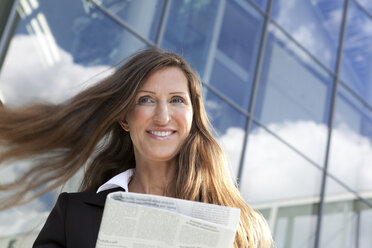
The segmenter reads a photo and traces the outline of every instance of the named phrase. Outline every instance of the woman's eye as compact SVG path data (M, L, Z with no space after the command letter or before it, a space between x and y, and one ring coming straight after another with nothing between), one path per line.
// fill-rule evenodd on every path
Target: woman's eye
M146 96L142 97L140 97L138 101L139 105L140 104L152 103L153 102L151 98Z
M172 98L171 101L173 103L184 103L185 102L183 98L179 97L174 97L176 98Z

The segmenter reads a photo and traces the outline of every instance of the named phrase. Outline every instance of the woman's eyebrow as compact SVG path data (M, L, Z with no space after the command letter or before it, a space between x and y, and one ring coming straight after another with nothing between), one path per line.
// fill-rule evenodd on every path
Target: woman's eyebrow
M180 94L187 95L187 93L185 92L172 92L168 93L173 95L176 94Z
M147 93L156 94L155 92L148 90L144 90L140 89L142 90L138 90L138 92L143 92Z
M189 95L185 92L179 91L175 92L170 92L169 94L175 95L178 94ZM140 92L148 93L152 94L156 94L156 92L148 90L144 90L142 89L137 92Z

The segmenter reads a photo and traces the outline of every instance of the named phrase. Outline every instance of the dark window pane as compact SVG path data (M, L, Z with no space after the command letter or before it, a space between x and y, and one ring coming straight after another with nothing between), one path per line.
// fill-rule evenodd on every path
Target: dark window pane
M253 2L254 2L264 11L266 11L268 1L266 0L253 0Z
M144 37L154 42L156 41L156 37L159 27L164 8L165 0L150 0L152 1L144 0L102 0L102 6L106 8L110 12L131 26L137 32Z
M221 26L217 47L215 51L213 64L210 79L205 78L212 85L221 91L234 102L244 109L248 110L252 84L259 46L263 24L263 17L253 8L246 4L241 5L234 1L227 1L224 12L223 22Z
M217 12L221 5L221 1L211 1L207 0L193 1L179 0L181 1L172 1L163 40L161 44L163 48L176 52L183 55L190 62L193 67L197 69L201 76L203 75L209 54L209 52L216 24Z

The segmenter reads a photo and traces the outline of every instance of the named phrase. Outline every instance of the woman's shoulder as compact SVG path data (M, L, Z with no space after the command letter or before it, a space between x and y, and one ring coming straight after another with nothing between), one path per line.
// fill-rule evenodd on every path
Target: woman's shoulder
M92 191L84 191L80 192L64 192L60 193L59 198L66 198L70 200L73 199L80 199L80 200L88 198L95 197L98 195L96 192Z
M102 191L101 191L97 193L94 191L72 192L64 192L59 195L57 202L67 202L70 204L85 203L93 205L103 206L105 202L106 198L106 196L110 193L118 191L123 191L124 189L123 189L119 187L110 189Z
M56 244L53 247L94 247L98 233L107 194L111 192L122 190L120 188L116 188L97 193L93 191L90 191L71 193L64 192L59 195L58 199L38 237L33 247L38 247L44 245L49 245ZM45 247L51 247L53 246L42 246Z

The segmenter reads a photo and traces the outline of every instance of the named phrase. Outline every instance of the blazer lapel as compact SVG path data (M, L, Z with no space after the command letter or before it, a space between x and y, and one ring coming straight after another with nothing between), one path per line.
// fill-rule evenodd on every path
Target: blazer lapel
M111 189L97 193L93 192L86 193L83 200L82 212L79 213L85 215L84 222L85 220L84 227L85 231L87 240L83 241L81 237L75 242L82 242L82 244L77 245L73 245L73 247L95 247L96 242L99 230L103 212L104 207L106 198L109 193L117 191L123 191L125 190L119 187Z

